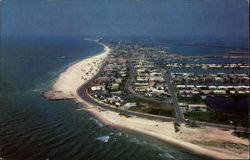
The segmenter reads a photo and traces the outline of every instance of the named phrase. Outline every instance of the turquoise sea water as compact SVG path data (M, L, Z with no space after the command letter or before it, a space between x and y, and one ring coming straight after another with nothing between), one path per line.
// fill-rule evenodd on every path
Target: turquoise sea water
M93 42L85 41L80 37L3 37L1 44L0 69L0 156L7 160L26 160L55 159L63 160L74 159L157 159L202 159L204 158L172 145L160 141L153 138L129 131L107 127L87 112L74 112L75 109L83 106L76 104L72 101L49 101L41 97L41 92L48 89L57 77L59 73L64 71L71 64L89 56L97 54L102 51L103 48Z

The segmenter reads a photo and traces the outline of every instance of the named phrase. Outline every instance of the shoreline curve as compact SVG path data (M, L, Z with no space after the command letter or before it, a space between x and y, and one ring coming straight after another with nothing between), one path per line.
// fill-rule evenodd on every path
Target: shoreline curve
M74 99L77 103L83 103L87 108L81 109L91 113L103 123L108 126L122 129L126 129L147 135L182 148L196 154L218 159L244 159L248 157L244 154L245 155L229 152L226 150L217 150L213 148L199 146L188 142L183 139L188 138L177 135L174 131L173 124L169 122L165 122L155 121L143 119L136 117L132 117L127 119L123 118L116 113L111 111L104 111L98 107L88 103L79 97L77 93L78 88L83 85L89 80L97 74L100 68L112 50L111 48L95 39L84 39L87 40L93 41L104 47L104 49L101 53L83 60L74 64L67 68L65 72L61 73L56 81L53 85L52 90L45 92L43 92L43 96L48 99L51 100ZM198 129L186 129L185 126L181 125L181 129L188 133L198 132ZM222 131L217 128L215 134L221 133L226 135L230 137L231 133L230 131ZM206 131L206 132L210 130L215 130L215 129L210 127L206 127L202 129ZM234 137L234 140L242 143L246 143ZM156 131L157 129L163 130L161 131ZM85 76L80 76L83 74ZM170 133L166 133L166 131Z

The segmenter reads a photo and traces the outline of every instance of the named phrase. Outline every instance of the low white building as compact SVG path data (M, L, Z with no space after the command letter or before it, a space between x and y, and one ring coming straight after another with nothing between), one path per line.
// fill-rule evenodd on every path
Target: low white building
M120 85L119 83L113 83L111 89L119 89Z
M125 103L127 104L123 105L123 107L128 109L132 107L136 107L137 106L136 103Z
M105 86L92 86L91 89L92 91L105 90Z
M189 104L188 107L189 110L194 111L207 111L207 106L203 104Z
M209 89L217 89L217 86L208 86Z
M226 94L226 91L224 90L214 90L213 93L218 94Z

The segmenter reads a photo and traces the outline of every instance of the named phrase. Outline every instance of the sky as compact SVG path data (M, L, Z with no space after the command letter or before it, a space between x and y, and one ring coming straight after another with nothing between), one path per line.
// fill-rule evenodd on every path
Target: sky
M98 0L78 0L64 1L54 0L45 1L37 0L20 1L10 0L3 0L1 3L1 34L6 35L15 35L22 36L26 35L51 36L61 36L59 35L73 36L77 35L84 36L230 36L234 37L241 36L248 36L249 31L248 26L248 0L157 0L153 1L147 0L136 1L132 0L108 0L104 1Z

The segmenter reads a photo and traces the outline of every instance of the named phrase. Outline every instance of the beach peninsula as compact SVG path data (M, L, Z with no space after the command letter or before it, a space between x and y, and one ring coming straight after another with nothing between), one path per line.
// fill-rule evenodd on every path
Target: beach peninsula
M97 55L82 60L74 64L67 69L67 70L60 74L58 78L53 85L51 90L46 92L43 92L44 97L45 97L51 100L71 99L75 99L79 101L81 101L80 97L77 94L77 90L80 86L84 84L89 80L95 75L98 73L103 63L109 54L110 54L111 50L108 46L102 43L99 43L99 40L93 39L94 40L90 39L87 40L93 41L103 46L104 47L104 51Z
M140 117L123 114L123 110L119 111L115 106L111 105L112 110L100 107L101 105L106 105L103 101L99 101L92 96L88 94L87 88L83 91L79 89L94 79L92 78L102 71L103 66L113 50L111 48L98 40L88 39L96 42L104 47L104 51L96 56L90 57L74 64L68 68L65 72L61 73L56 81L53 85L51 90L43 93L43 96L50 100L73 99L80 103L85 104L84 108L78 110L78 111L82 110L89 111L105 124L111 126L123 129L127 129L151 136L161 140L175 145L188 150L194 153L213 158L220 159L249 159L249 143L248 139L238 137L233 134L234 130L230 129L220 129L215 127L203 126L189 126L184 123L180 123L173 118L169 118L169 121L154 120ZM85 91L86 96L88 96L88 100L84 99L80 94Z

